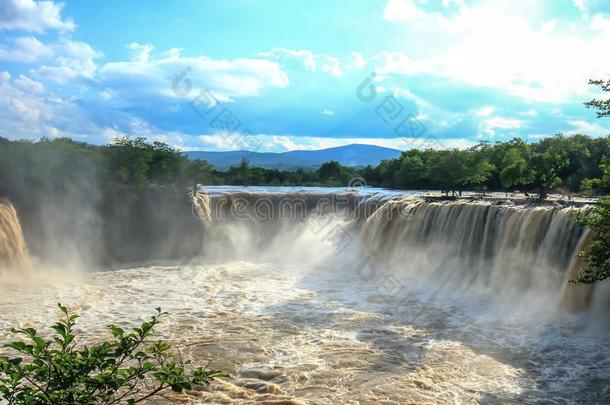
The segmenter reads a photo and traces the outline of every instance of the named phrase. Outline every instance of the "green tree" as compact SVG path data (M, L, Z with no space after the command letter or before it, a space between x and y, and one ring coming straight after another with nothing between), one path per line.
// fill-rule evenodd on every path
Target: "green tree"
M426 178L427 173L426 166L418 150L410 150L412 151L403 152L400 159L400 167L398 172L397 181L398 187L405 189L413 188L417 189L422 187L424 179Z
M249 161L247 158L243 157L240 162L240 164L238 169L239 173L239 177L241 181L241 184L245 185L249 185L250 183L250 166Z
M436 186L447 191L451 191L454 196L456 191L462 188L466 169L465 164L464 153L454 148L453 150L429 151L430 155L429 160L430 164L428 170L431 182Z
M111 173L121 182L134 185L139 188L143 188L149 183L149 165L153 158L153 154L152 150L146 143L145 138L130 139L125 137L117 139L110 145L105 148L105 151Z
M594 99L585 103L586 108L593 108L597 110L597 116L598 118L610 116L610 98L608 99ZM599 86L603 92L610 92L610 80L590 80L588 84Z
M331 180L339 181L341 178L343 173L342 166L336 161L330 161L321 165L319 169L318 169L321 181L333 181Z
M187 371L188 362L174 355L169 344L160 340L149 345L148 341L164 314L160 309L146 322L128 332L117 326L109 326L113 339L90 346L77 347L80 340L73 329L78 316L70 313L67 308L59 304L61 315L57 323L52 326L55 333L53 339L43 339L34 328L13 329L12 333L25 337L25 341L17 340L5 346L19 353L19 357L0 356L0 398L11 404L133 404L142 402L169 389L178 392L211 382L213 378L227 376L221 372L200 367Z
M589 194L602 194L610 192L610 156L604 156L601 160L599 166L601 173L601 178L596 178L592 179L586 178L582 180L581 185L581 190Z
M531 158L530 163L533 174L533 184L539 190L539 199L545 199L549 190L561 184L561 179L559 176L560 171L569 164L569 159L568 159L565 151L553 147L548 149L542 153L535 153Z
M591 283L604 280L610 277L610 198L599 200L593 208L581 211L576 214L575 219L577 223L589 227L593 235L591 244L587 251L580 252L580 256L584 258L586 266L577 276L574 281L584 283Z
M502 186L506 189L510 189L517 186L523 186L529 184L533 181L533 174L528 166L527 161L522 152L518 148L514 147L509 149L502 158L500 171L499 175Z
M492 173L495 169L495 166L490 162L477 150L470 150L463 154L463 172L459 182L461 187L470 186L476 186L484 183L491 177Z

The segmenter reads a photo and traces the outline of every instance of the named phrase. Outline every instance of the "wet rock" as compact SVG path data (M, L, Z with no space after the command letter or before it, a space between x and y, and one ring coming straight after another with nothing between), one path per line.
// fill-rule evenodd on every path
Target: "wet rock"
M491 205L502 206L515 206L515 202L511 200L498 200L492 203L494 204Z
M282 371L275 370L268 366L262 365L250 365L240 368L237 372L237 376L241 378L250 378L268 381L272 380L278 377L282 376Z
M278 385L264 381L248 378L242 378L240 379L236 379L232 381L233 384L239 387L256 391L259 394L266 394L268 393L277 394L281 393L281 389Z

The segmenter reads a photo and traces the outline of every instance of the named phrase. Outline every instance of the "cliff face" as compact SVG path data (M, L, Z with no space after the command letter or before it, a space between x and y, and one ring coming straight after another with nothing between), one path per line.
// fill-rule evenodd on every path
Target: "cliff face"
M86 189L50 190L17 188L1 190L3 196L13 203L21 220L24 235L32 255L56 265L117 266L123 264L156 260L168 260L195 256L200 253L202 242L201 222L192 213L192 199L184 188L153 186L140 190L124 186L107 184Z
M192 199L185 189L172 187L150 187L142 191L135 192L131 189L122 187L112 187L104 194L100 208L102 226L103 248L99 255L101 264L106 265L155 260L183 259L200 254L203 241L202 223L193 212Z

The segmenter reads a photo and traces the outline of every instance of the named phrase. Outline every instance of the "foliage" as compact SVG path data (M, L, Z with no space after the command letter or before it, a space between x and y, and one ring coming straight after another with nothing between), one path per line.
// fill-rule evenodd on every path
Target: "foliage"
M200 367L187 372L189 362L173 356L170 345L162 341L149 344L148 341L164 313L158 307L156 314L129 333L116 325L108 326L114 338L92 346L77 347L79 341L74 329L77 315L70 313L66 307L58 304L62 315L52 327L56 335L47 341L31 328L12 329L12 333L26 337L24 341L15 341L5 346L25 357L0 357L0 397L10 404L135 404L160 394L169 389L178 392L209 383L216 377L225 377L224 373Z
M570 163L563 149L551 148L542 153L534 153L531 159L531 166L534 174L533 177L533 184L536 186L540 193L541 198L545 197L548 190L558 186L561 184L561 179L559 176L560 171Z
M455 191L482 187L489 190L521 190L538 192L542 198L551 190L559 187L574 192L590 192L603 193L610 177L606 157L610 155L610 137L594 138L582 135L569 136L558 135L529 144L518 138L493 144L482 143L466 150L420 150L414 149L403 152L399 158L384 161L376 167L368 167L361 170L361 175L370 185L406 189L435 189ZM591 185L598 186L592 190Z
M533 182L533 172L528 166L526 158L518 148L510 148L504 155L501 162L501 166L502 168L499 174L501 184L506 189L510 189L514 187L523 186Z
M603 100L601 99L594 99L584 104L588 108L593 108L597 110L597 116L598 118L610 116L610 99ZM603 92L610 92L610 80L590 80L588 84L599 86Z
M176 150L161 142L147 143L144 138L118 138L111 144L100 147L77 142L67 138L61 138L52 140L44 138L37 142L27 141L9 141L5 139L0 144L0 173L11 175L0 178L0 194L4 188L17 189L27 185L34 188L43 187L50 190L61 190L67 187L92 188L93 183L108 182L116 182L141 188L151 183L169 185L188 185L210 181L212 170L211 166L203 161L195 160L191 161Z
M157 142L149 144L143 138L119 139L109 145L99 147L75 142L69 139L42 140L38 142L1 140L0 145L0 173L10 174L0 177L0 194L11 194L3 189L31 187L40 188L50 193L62 193L68 186L89 189L94 182L120 183L142 188L150 184L186 185L201 184L346 186L352 178L363 178L371 186L405 189L434 189L452 191L483 188L489 190L519 190L537 192L543 197L554 188L599 195L610 192L610 137L593 138L583 135L566 136L556 135L534 143L527 143L518 138L493 144L481 143L465 150L412 149L405 151L397 158L382 161L379 165L360 168L346 167L335 161L326 162L318 168L299 169L291 171L251 166L247 159L223 172L215 170L205 161L188 159L179 152L165 144Z
M591 209L578 212L575 217L577 223L588 226L593 234L592 242L588 250L579 254L585 261L587 265L577 276L575 282L590 283L603 280L610 277L610 197L601 200Z

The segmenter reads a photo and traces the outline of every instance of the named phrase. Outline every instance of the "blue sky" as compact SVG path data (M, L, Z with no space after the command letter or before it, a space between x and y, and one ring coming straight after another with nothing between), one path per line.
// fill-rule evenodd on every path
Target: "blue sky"
M402 149L413 147L465 147L483 140L492 142L517 137L532 141L558 133L600 136L610 133L610 122L596 119L594 113L581 104L598 93L586 83L589 78L610 78L610 0L387 0L285 1L275 0L173 1L66 1L1 0L0 5L0 135L11 139L67 136L100 145L120 136L140 136L163 141L184 150L225 150L246 148L267 151L320 148L352 143L370 143Z

